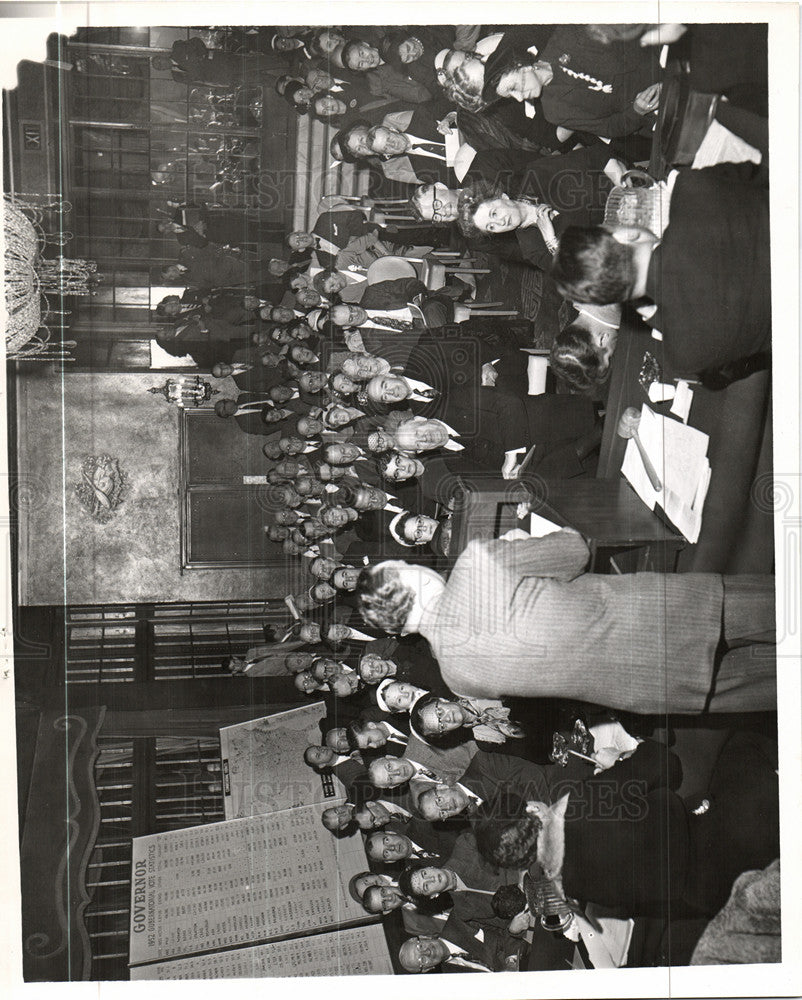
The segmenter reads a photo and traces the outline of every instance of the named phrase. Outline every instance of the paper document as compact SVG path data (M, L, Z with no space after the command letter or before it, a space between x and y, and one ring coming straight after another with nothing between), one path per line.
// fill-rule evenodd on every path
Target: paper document
M530 525L529 532L531 537L541 537L562 530L560 526L536 513L530 513Z
M692 165L692 169L700 169L725 162L736 163L746 162L761 163L762 155L760 151L756 149L715 120L713 120L697 152Z
M444 136L445 152L446 163L449 167L453 167L459 150L463 142L458 130L454 130Z
M544 356L534 355L530 355L527 364L528 390L528 395L541 395L545 393L548 367L548 358Z
M693 391L686 380L679 380L676 386L676 390L674 400L670 410L671 413L679 418L683 423L687 423L689 413L693 398Z
M710 479L710 468L707 456L709 440L707 435L672 418L657 415L645 404L642 409L639 433L640 440L663 485L662 490L656 492L649 479L634 439L628 442L621 471L646 505L652 510L659 504L676 528L691 543L697 542L701 526L701 515Z

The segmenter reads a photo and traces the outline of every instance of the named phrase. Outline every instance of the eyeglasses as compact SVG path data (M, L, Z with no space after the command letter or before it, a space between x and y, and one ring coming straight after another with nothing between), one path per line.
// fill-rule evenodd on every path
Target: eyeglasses
M435 716L437 731L438 734L442 734L445 730L445 708L437 702L434 707Z
M433 199L432 204L433 213L432 216L432 222L438 222L447 221L450 216L450 211L444 215L441 210L446 209L450 209L450 203L446 201L441 201L437 199Z
M433 799L436 806L441 820L449 818L450 814L448 799L441 798L441 793L435 792Z

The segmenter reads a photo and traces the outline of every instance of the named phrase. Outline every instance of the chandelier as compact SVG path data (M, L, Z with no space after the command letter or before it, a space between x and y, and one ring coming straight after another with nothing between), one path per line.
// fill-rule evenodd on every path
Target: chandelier
M57 198L26 195L4 198L4 220L5 254L4 261L6 324L6 354L8 360L71 360L69 350L75 346L75 341L65 341L62 337L52 340L48 321L56 320L63 332L65 311L61 299L67 295L91 295L91 283L95 282L97 266L94 261L73 260L60 256L45 259L41 254L47 244L63 246L72 236L61 227L54 233L47 232L43 225L45 211L54 210L60 213L70 206ZM58 297L58 303L51 308L47 295Z

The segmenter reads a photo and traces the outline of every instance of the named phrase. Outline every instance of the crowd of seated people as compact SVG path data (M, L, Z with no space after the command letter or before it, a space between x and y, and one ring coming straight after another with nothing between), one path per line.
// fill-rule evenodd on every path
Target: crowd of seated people
M592 574L586 542L570 529L536 540L474 542L462 553L451 551L452 485L463 474L515 479L525 458L529 473L566 480L594 475L619 327L636 310L662 338L669 374L721 387L770 365L771 343L767 151L700 169L684 166L655 179L663 210L658 230L606 222L608 199L634 166L647 167L666 81L662 45L687 67L691 84L722 96L716 120L742 142L754 144L767 117L766 39L751 25L624 25L328 27L270 36L269 46L288 57L274 87L296 111L335 125L330 154L407 187L411 225L389 226L371 199L324 198L310 231L289 232L283 257L263 258L240 246L271 242L259 226L200 204L173 205L160 227L181 245L162 278L182 287L158 305L159 316L173 321L158 343L235 387L213 405L217 416L262 439L268 500L264 531L297 568L292 625L281 643L238 652L228 664L233 673L292 675L299 694L328 704L321 743L306 750L306 764L341 779L347 800L322 816L335 837L361 830L371 868L351 885L367 912L400 916L406 935L397 962L407 972L504 970L585 965L649 964L630 947L631 925L666 914L704 922L720 911L741 872L765 867L779 856L776 743L758 733L737 731L711 761L703 797L684 793L682 760L654 719L662 713L774 711L773 578L715 574ZM476 310L478 277L444 269L442 250L517 265L562 303L547 392L532 393L526 339ZM602 828L594 807L604 797L612 810Z

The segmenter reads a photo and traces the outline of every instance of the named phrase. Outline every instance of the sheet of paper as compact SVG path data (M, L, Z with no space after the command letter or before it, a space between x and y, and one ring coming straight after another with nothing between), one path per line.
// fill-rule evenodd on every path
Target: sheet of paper
M468 143L463 142L456 153L452 167L456 179L461 182L468 171L476 155L476 150ZM446 139L446 154L448 157L448 139Z
M213 954L195 956L131 968L130 980L222 979L347 975L390 975L393 971L386 940L381 923L339 931L293 939Z
M462 143L462 139L458 130L454 130L444 136L445 154L447 167L453 167L456 160L457 154Z
M536 513L530 513L530 519L529 534L533 537L541 537L561 530L560 526Z
M693 161L692 169L700 169L724 162L738 163L743 162L752 162L758 164L762 161L762 154L756 149L715 120L715 118L709 127Z
M675 393L674 400L670 409L670 412L679 418L683 423L687 423L690 409L693 399L693 391L686 380L678 380Z
M225 817L232 819L275 812L298 806L324 802L328 805L345 800L345 788L334 775L319 775L305 764L302 754L309 744L321 744L322 738L319 722L326 715L324 702L317 703L220 729Z
M702 504L698 504L700 484L705 477L709 478L709 464L707 459L708 435L671 418L658 415L644 404L638 434L663 486L660 491L655 490L647 475L638 449L634 439L628 442L621 471L650 510L659 504L679 531L691 542L697 541L701 523Z
M548 358L543 356L530 355L527 362L528 392L529 395L542 395L546 390L546 383L548 367Z
M207 824L134 839L132 857L130 943L130 963L134 965L225 948L265 942L273 938L364 922L365 911L348 893L349 880L368 866L360 833L336 839L321 823L322 805L312 805L264 816Z

